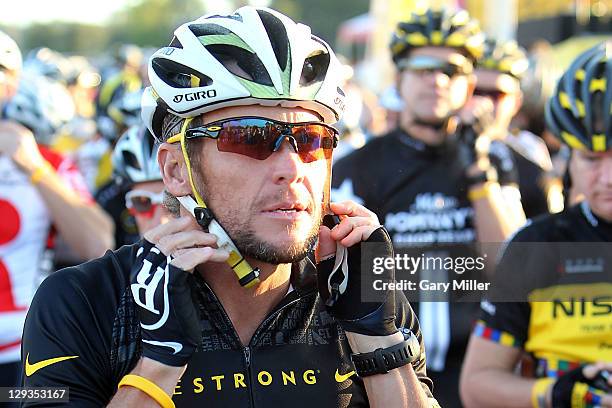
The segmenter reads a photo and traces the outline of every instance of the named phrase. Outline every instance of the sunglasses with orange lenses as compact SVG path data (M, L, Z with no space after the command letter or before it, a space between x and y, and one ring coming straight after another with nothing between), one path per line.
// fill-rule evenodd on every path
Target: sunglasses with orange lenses
M332 127L320 122L288 123L260 117L239 117L221 120L198 127L190 128L185 131L185 139L192 139L202 137L217 139L217 151L241 154L257 160L265 160L274 152L279 150L284 140L288 140L303 162L308 163L323 159L330 159L334 148L338 142L338 131Z

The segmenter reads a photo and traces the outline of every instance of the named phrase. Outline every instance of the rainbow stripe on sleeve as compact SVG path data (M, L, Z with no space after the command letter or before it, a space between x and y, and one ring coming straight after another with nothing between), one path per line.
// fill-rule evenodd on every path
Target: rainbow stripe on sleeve
M544 377L557 378L562 375L582 365L580 362L573 362L562 360L557 360L552 358L550 359L538 359L537 364L536 373L536 377Z
M491 328L487 326L483 319L476 322L473 332L475 336L487 339L496 343L511 347L522 347L522 343L517 340L513 335L504 331Z

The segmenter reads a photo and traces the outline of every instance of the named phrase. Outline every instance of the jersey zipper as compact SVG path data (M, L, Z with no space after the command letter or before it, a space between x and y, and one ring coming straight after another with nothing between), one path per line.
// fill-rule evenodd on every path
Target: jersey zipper
M275 310L263 320L263 321L257 328L247 346L244 346L242 350L244 357L246 369L246 382L249 390L250 402L250 406L254 408L253 380L252 382L253 377L251 363L251 347L253 342L257 337L257 336L268 323L273 318L286 308L300 300L300 295L298 297L288 302ZM215 302L219 305L223 318L228 325L232 328L235 339L238 343L242 345L240 338L234 326L225 309L214 292L206 282L203 282L206 288L212 296Z

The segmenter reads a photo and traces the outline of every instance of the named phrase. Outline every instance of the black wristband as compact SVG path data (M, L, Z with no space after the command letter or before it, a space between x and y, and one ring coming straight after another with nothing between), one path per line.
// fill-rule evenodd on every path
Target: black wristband
M480 172L475 175L471 176L466 176L466 183L468 188L478 184L489 182L494 182L498 181L496 169L492 167L485 171Z
M409 329L401 329L404 336L404 341L393 346L384 349L380 348L370 353L351 354L351 359L355 367L355 370L358 376L363 377L379 374L384 374L393 369L398 368L411 363L418 359L420 355L420 345L415 335Z

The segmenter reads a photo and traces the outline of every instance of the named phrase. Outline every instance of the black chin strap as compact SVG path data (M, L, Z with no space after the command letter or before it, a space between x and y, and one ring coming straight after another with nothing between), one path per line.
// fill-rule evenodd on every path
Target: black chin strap
M450 118L451 117L448 117L437 122L425 121L421 119L417 118L414 119L412 123L419 126L427 127L433 130L438 132L444 130L448 125Z

